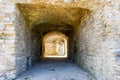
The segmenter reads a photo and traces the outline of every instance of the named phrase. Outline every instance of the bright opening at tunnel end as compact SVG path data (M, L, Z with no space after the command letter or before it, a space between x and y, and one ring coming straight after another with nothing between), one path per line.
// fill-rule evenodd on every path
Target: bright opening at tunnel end
M43 55L44 53L43 57L46 58L67 58L68 56L68 51L67 53L68 49L67 51L68 47L68 37L60 32L54 31L52 32L51 32L45 35L43 42L44 43L43 46L43 52L44 50Z

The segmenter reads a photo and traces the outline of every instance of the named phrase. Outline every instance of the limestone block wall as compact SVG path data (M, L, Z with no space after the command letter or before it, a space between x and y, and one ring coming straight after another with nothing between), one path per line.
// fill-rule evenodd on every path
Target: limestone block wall
M120 12L119 5L117 2L111 1L111 3L102 7L101 9L97 10L90 15L84 16L82 20L83 20L80 24L75 30L76 34L76 41L78 42L77 49L78 47L77 58L77 62L81 67L92 75L95 79L96 80L119 80L119 56L120 52L119 53L120 43L120 21L119 23L120 16ZM118 64L116 64L117 62Z
M109 69L107 68L109 67L107 66L111 66L112 69L111 70L107 70L108 73L109 71L109 75L111 72L111 79L113 78L113 80L118 80L120 79L120 75L119 73L120 69L118 52L120 48L120 20L119 22L120 18L120 3L117 1L111 1L111 4L107 5L105 5L102 9L103 11L101 15L102 17L103 23L105 24L104 28L104 32L102 40L101 52L104 53L105 56L109 58L108 59L105 59L104 65L105 63L105 68ZM109 63L109 65L106 64L105 62ZM112 77L113 74L114 78ZM108 60L109 59L109 62Z
M36 34L36 30L29 30L31 29L27 28L28 26L25 22L23 18L21 13L20 13L15 4L19 2L20 3L22 2L27 3L27 1L25 0L20 1L18 0L14 1L4 0L0 0L0 61L0 80L5 80L9 79L11 80L13 79L20 74L28 69L33 65L31 64L35 64L36 60L36 58L38 62L39 57L38 59L40 50L39 52L40 45L38 44L39 42L40 36L38 32ZM30 3L30 0L29 1ZM37 58L36 57L37 55Z
M31 39L30 38L31 34L29 29L27 29L27 25L24 20L24 19L17 8L16 6L15 12L16 10L16 15L15 13L16 17L14 22L15 24L16 38L15 37L16 44L15 45L15 49L16 57L15 55L16 61L16 73L20 74L21 73L26 70L27 58L27 56L31 55L30 54L31 48L30 44L31 46Z
M14 15L15 6L13 5L4 5L0 3L0 61L1 59L0 64L0 80L4 80L4 78L7 79L7 78L11 78L11 79L15 77L16 70L15 69L15 56L16 56L14 51L15 49L15 34L16 36L15 27L14 21L15 19L15 13Z
M97 0L93 1L89 0L79 0L79 1L82 6L78 6L81 7L89 9L93 12L90 15L88 12L84 12L88 14L82 17L80 25L75 27L75 37L74 39L76 43L75 47L73 47L76 52L76 56L73 55L78 65L79 65L85 70L91 74L95 79L96 80L120 80L120 62L119 64L120 58L120 8L120 4L119 0ZM31 29L27 28L30 26L23 20L22 15L17 8L15 4L18 3L32 3L30 2L37 3L42 1L53 2L57 1L59 2L63 2L63 0L11 0L0 0L0 61L0 80L7 80L7 79L11 80L13 79L20 74L28 69L39 60L40 50L41 46L39 45L42 35L42 34L35 29ZM97 9L97 6L103 2L104 3L105 2L104 6L102 6Z
M39 61L40 57L41 49L40 50L42 42L41 39L42 37L39 31L36 30L36 28L30 29L29 26L25 21L22 15L17 7L16 8L16 17L14 22L16 26L15 27L16 35L15 42L16 40L15 47L15 51L16 55L15 57L16 61L15 59L16 65L16 75L18 75L29 69Z
M30 37L31 41L31 45L29 46L31 46L31 50L30 55L28 58L29 63L31 64L28 64L28 68L30 66L31 67L40 61L40 57L42 54L42 33L36 30L37 29L32 29L34 30L31 30L30 34L31 32L31 39ZM29 60L30 60L31 61L29 61Z

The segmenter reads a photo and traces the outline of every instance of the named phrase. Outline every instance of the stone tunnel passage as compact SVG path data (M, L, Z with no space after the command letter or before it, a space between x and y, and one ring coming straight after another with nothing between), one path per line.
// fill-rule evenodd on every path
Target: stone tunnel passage
M23 75L16 79L14 80L22 80L26 79L31 80L93 80L89 74L85 72L74 63L70 61L58 60L55 61L49 60L46 61L46 60L42 61L41 61L30 70L23 74Z
M93 77L97 80L120 80L120 44L120 8L120 0L75 0L75 2L73 2L65 3L61 1L74 1L72 0L0 0L0 61L0 80L13 80L17 77L19 76L26 71L30 69L36 64L42 61L42 41L44 36L48 33L53 31L57 31L60 32L68 37L69 39L68 59L69 59L74 62L87 72Z
M17 74L18 76L22 74L25 71L30 69L35 65L46 58L47 57L52 58L56 58L56 59L61 57L61 59L65 57L69 60L72 61L78 65L83 69L89 73L94 77L91 70L94 66L92 65L89 66L87 60L85 60L88 55L86 55L88 50L84 48L86 48L88 47L84 41L86 41L88 35L91 36L91 32L89 35L89 33L85 34L84 31L85 28L92 30L90 29L92 28L88 28L88 23L92 20L91 10L85 9L79 7L69 6L71 5L65 6L63 8L63 6L40 4L26 4L20 3L22 4L17 4L18 9L18 13L15 15L20 16L16 19L16 23L18 23L18 25L16 25L16 30L17 34L16 39L17 40L21 41L21 43L17 43L16 46L16 66ZM56 43L58 44L55 44L47 43L50 41L51 43L51 41ZM47 38L46 37L47 35L51 36ZM89 26L90 27L91 27L92 23ZM20 46L24 46L22 47L20 49ZM53 49L53 45L56 45L54 46L54 48ZM56 46L58 46L59 44L59 47L55 47ZM64 48L65 49L60 49L60 48ZM47 55L50 54L50 56ZM70 63L71 65L73 64L71 63ZM53 39L56 38L58 39ZM57 38L56 36L57 34ZM62 34L62 38L61 36ZM54 57L53 55L54 53ZM59 53L59 57L58 55Z
M43 51L42 54L43 52L43 57L46 58L67 58L68 56L68 37L63 34L59 32L49 32L51 33L46 34L43 39L43 44L42 42L43 46L42 47Z

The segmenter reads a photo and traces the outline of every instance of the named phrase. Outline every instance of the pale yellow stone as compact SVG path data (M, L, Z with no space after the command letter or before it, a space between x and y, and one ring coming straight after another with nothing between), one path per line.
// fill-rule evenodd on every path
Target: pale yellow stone
M10 24L8 23L7 25L7 23L3 25L8 26L16 26L14 24Z

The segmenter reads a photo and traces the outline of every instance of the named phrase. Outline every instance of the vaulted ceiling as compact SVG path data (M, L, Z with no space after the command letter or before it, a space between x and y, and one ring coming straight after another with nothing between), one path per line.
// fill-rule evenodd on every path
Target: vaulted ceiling
M26 22L29 26L31 28L35 26L46 24L46 26L49 25L68 25L75 26L79 25L79 24L81 21L82 17L84 17L84 15L89 14L90 14L91 11L87 9L82 8L74 6L75 5L71 6L68 4L64 5L64 6L48 4L44 3L34 4L30 4L18 3L17 6L19 9Z

